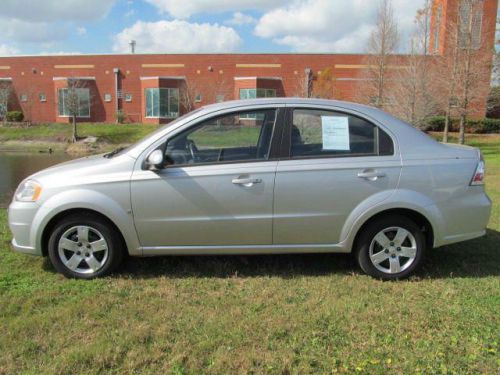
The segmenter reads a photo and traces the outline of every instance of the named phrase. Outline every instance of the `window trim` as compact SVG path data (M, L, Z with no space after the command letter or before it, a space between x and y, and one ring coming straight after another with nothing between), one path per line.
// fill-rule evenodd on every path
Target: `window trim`
M388 131L385 127L378 125L376 122L357 112L351 112L347 109L322 107L300 106L291 106L286 108L287 112L285 116L284 124L281 143L281 155L280 160L300 160L317 159L360 158L372 158L376 157L381 158L394 158L397 154L396 148L398 147L396 140L392 133ZM291 131L293 123L293 110L328 111L355 117L365 121L373 125L377 130L377 134L380 129L389 136L393 145L393 153L388 155L347 154L341 154L309 155L292 157L291 152ZM376 140L378 148L379 137Z
M235 116L239 113L246 112L255 112L272 110L276 111L275 121L271 137L269 153L266 159L231 160L227 161L220 161L191 164L184 164L166 165L162 170L173 170L177 168L191 168L207 166L216 166L237 164L258 163L277 161L280 159L280 150L285 122L286 107L269 107L265 107L259 108L239 109L205 118L191 125L179 132L177 132L163 141L156 149L160 149L165 152L168 142L174 138L201 126L207 121L222 117L231 116L231 115ZM147 169L145 162L147 161L145 157L142 168L143 170ZM151 149L147 154L148 154L153 150Z

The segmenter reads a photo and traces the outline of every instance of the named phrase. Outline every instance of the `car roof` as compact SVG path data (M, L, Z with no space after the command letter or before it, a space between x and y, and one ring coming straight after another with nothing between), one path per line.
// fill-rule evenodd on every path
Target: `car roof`
M376 108L357 103L345 101L314 98L286 97L275 97L271 98L260 98L254 99L232 100L206 105L201 108L209 111L213 111L232 108L232 107L245 106L273 104L290 105L309 105L342 107L348 109L365 113L371 110L379 111Z

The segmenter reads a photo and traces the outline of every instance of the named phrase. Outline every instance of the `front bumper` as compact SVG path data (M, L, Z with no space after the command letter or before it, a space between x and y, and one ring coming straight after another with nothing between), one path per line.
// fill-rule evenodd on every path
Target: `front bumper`
M36 203L30 202L21 202L13 201L9 207L8 212L8 219L9 227L13 235L13 239L11 243L14 250L18 252L34 255L42 255L41 249L37 249L35 243L35 238L32 223L33 225L33 220L40 206Z

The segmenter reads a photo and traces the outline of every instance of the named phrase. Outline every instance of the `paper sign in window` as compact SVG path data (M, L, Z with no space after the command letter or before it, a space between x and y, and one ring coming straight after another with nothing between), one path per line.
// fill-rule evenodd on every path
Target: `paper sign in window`
M322 134L323 150L350 150L349 129L348 117L330 116L321 116L322 126Z

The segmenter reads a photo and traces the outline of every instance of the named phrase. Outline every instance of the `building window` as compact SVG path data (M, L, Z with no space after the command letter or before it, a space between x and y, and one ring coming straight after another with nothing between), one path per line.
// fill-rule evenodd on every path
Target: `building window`
M218 103L223 102L225 98L224 94L219 94L217 95L216 96L216 103Z
M41 93L40 92L39 97L40 102L46 102L46 95L45 93Z
M253 99L257 98L276 97L276 90L274 89L270 89L254 88L252 89L240 89L240 99ZM247 115L242 115L241 119L247 119L254 120L258 118L251 114L245 114Z
M195 102L198 103L202 101L202 95L200 94L196 94L195 98Z
M465 1L460 4L459 21L459 46L462 48L469 48L478 49L481 44L481 35L483 12L483 1Z
M62 117L67 116L86 117L90 117L90 90L87 88L76 88L72 89L64 88L58 90L58 114Z
M20 101L23 102L27 102L28 100L28 95L26 94L21 94L20 97Z
M439 51L440 39L441 20L442 16L442 4L439 4L435 18L434 43L434 51L437 52Z
M266 89L258 88L260 89L253 88L251 89L240 89L240 99L248 99L261 98L272 97L276 97L276 90L274 89Z
M155 118L175 118L179 116L179 88L145 88L146 108L145 107L146 117Z
M104 98L105 102L111 102L112 100L112 95L108 93L106 94L104 94Z
M125 96L125 101L128 102L132 102L132 94L128 93L126 93Z

